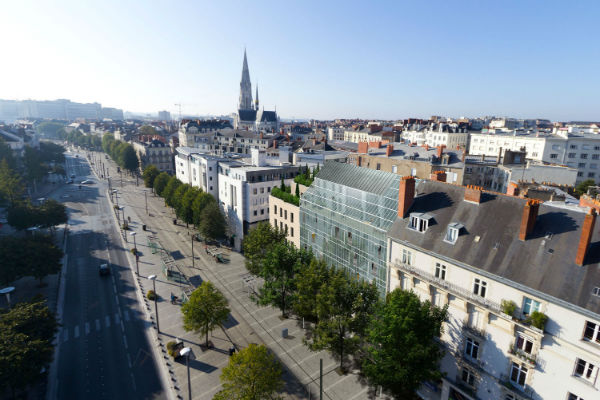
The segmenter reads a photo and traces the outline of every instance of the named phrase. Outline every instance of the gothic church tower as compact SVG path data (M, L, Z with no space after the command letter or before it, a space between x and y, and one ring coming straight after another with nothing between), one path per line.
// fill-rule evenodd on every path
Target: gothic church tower
M242 110L254 110L253 103L251 85L248 66L247 61L246 50L244 50L244 55L242 75L240 86L239 109Z

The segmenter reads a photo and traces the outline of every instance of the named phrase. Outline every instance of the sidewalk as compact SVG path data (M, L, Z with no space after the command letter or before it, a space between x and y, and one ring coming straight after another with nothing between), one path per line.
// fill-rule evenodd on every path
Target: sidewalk
M220 369L227 365L229 357L227 351L232 344L238 348L244 348L250 343L264 343L280 360L285 367L285 399L318 399L319 387L319 359L323 358L323 398L345 400L375 398L374 390L366 385L356 371L340 376L335 370L339 363L327 352L311 352L302 342L304 334L300 321L280 318L281 312L273 307L259 307L249 298L248 289L242 280L247 274L243 256L234 252L227 252L228 264L217 263L205 251L202 243L194 242L195 259L192 267L190 230L180 225L173 225L174 214L164 206L164 200L149 193L147 197L149 216L145 212L144 187L126 184L122 187L118 204L125 204L125 217L131 217L131 227L136 233L137 248L142 253L139 261L140 275L139 282L144 293L152 288L152 282L145 278L153 274L157 275L156 290L159 295L158 310L161 331L160 338L163 354L163 363L168 369L178 393L182 398L187 398L187 374L185 363L175 362L166 354L166 342L179 338L192 349L197 359L190 362L192 394L194 399L211 399L220 388ZM227 297L232 313L223 329L214 330L210 339L216 348L203 352L199 345L205 341L198 334L183 332L180 307L169 302L171 292L179 296L186 286L197 286L204 280L210 280ZM162 269L162 260L159 252L153 254L148 239L163 246L175 258L174 263L191 285L182 285L168 280ZM154 316L154 303L145 299L146 310ZM288 338L282 338L282 328L288 328ZM129 248L133 248L132 239L128 236ZM147 225L147 232L141 229L142 223Z

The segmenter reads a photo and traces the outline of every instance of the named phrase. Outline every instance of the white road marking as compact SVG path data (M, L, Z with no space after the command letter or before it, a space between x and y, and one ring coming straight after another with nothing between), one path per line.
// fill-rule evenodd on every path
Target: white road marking
M129 322L130 318L129 314L127 310L125 310L124 313L124 317L127 322L128 320Z
M99 331L101 329L101 325L99 319L96 319L95 322L96 326L96 330Z
M89 322L86 322L85 325L85 334L88 335L90 331L90 326Z
M79 336L79 326L77 326L79 325L75 326L74 331L74 338L80 337Z
M105 318L105 323L107 328L110 327L110 318L111 317L107 316Z

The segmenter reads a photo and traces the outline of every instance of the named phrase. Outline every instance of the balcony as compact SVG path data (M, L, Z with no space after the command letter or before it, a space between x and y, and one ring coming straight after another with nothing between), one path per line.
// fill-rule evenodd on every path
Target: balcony
M463 324L462 326L463 330L483 339L487 339L487 335L486 332L484 328L475 327L470 325L469 322L468 318L464 320L463 319Z
M486 299L476 295L469 290L441 279L437 278L432 274L423 271L407 264L396 261L395 266L401 270L410 274L421 278L451 293L466 299L481 306L485 307L499 314L503 312L500 304Z
M513 392L519 397L516 398L522 398L533 399L533 393L534 393L533 389L526 385L522 387L516 384L511 381L508 375L501 375L499 382L501 384L505 387Z
M537 356L533 354L526 353L526 352L520 349L516 348L513 345L509 347L508 353L516 357L521 361L527 363L531 368L535 368Z

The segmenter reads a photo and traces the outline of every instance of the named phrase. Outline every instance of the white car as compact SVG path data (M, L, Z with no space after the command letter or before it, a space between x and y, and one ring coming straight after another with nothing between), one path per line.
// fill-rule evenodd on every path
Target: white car
M85 180L81 181L81 184L90 184L95 183L91 180Z

